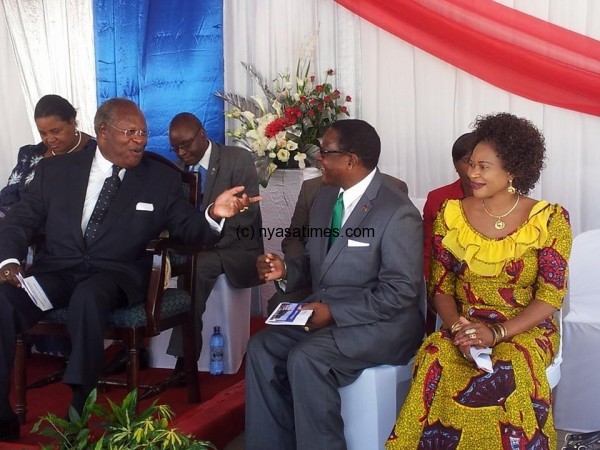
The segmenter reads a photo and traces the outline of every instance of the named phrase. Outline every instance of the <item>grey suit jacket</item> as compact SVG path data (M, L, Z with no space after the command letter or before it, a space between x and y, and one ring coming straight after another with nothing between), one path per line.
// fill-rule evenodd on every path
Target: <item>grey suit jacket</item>
M405 364L414 353L423 338L423 318L418 307L422 291L422 224L421 215L404 192L385 183L383 175L378 171L344 225L339 236L328 252L328 237L309 237L305 254L286 261L288 269L286 290L294 290L311 285L313 293L305 301L320 301L328 304L335 322L332 326L333 335L342 354L377 364ZM325 230L330 227L333 206L339 191L339 187L323 186L317 195L310 211L310 228ZM348 229L364 229L366 235L351 237L367 246L349 246Z
M222 262L224 271L230 283L237 288L251 287L263 283L258 276L256 269L256 260L264 251L262 237L260 231L262 220L259 203L254 203L245 212L225 221L224 228L220 238L214 247L218 252ZM247 150L233 146L224 146L211 141L212 147L204 193L202 207L204 209L215 200L217 196L227 189L240 185L246 187L245 192L250 196L259 196L259 187L257 174L252 156ZM182 168L183 164L179 159L177 163Z
M302 184L291 220L290 227L291 230L300 229L309 225L309 213L315 198L317 194L323 185L321 176L304 181ZM296 233L289 236L284 237L281 243L282 250L285 256L289 258L293 258L303 253L306 245L306 239L303 238L304 234ZM405 182L392 176L386 174L382 174L384 183L397 188L408 195L408 188Z

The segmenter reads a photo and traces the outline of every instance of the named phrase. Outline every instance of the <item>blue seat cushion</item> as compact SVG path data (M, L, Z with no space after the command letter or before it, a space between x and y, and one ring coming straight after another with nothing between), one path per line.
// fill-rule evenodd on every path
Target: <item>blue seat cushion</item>
M111 312L108 318L108 326L122 328L138 328L146 325L145 303L140 303L135 305L117 309ZM169 288L164 291L162 300L161 315L162 318L168 318L190 310L191 300L190 296L185 290L174 288ZM68 307L51 310L43 319L43 322L63 324L67 324L68 311Z

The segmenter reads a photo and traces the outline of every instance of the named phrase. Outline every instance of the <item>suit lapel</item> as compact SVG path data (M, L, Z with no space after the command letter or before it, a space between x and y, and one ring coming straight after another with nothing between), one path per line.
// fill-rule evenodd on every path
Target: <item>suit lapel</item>
M321 282L324 276L332 265L341 251L348 245L348 238L344 235L347 228L358 228L373 208L373 200L376 196L382 182L381 175L378 170L373 179L367 188L365 192L358 201L352 212L342 227L341 233L327 253L327 249L328 239L323 239L325 246L325 251L323 261L321 268L319 282ZM334 198L331 202L331 211L329 215L329 223L324 226L330 227Z
M216 178L219 170L220 162L220 146L217 144L211 141L212 145L211 153L209 163L203 197L203 208L206 208L213 198L212 193L215 183Z

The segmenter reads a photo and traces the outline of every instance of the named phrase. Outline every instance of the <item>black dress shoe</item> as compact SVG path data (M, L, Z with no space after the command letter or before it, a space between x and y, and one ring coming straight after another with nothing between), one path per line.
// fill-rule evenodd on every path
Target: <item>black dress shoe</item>
M20 425L18 417L15 414L13 417L8 419L0 420L0 441L15 441L19 439L20 435Z
M113 375L125 372L127 367L128 353L128 348L122 348L116 352L113 358L105 365L104 372L107 375ZM149 363L150 357L148 349L143 347L138 349L140 364L140 369L146 369L149 367Z

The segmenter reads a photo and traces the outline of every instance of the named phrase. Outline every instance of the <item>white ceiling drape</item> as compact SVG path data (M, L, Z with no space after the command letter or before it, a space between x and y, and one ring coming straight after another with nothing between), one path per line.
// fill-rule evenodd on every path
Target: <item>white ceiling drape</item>
M412 197L425 197L428 191L455 180L450 154L452 144L459 135L466 131L477 115L505 111L529 118L544 132L547 142L547 166L532 196L563 204L569 210L575 233L600 227L600 183L595 177L600 170L600 154L596 150L600 137L600 118L537 103L498 89L406 43L353 14L329 0L287 1L284 8L277 2L266 0L224 0L225 86L227 91L242 94L260 94L259 90L238 62L249 62L268 80L288 66L293 72L301 46L319 29L318 42L315 52L315 74L320 75L330 67L336 70L335 86L353 98L350 108L352 116L366 120L375 126L382 139L381 170L406 180ZM500 2L506 5L596 39L600 38L600 5L592 0L542 0L535 2L518 0Z

